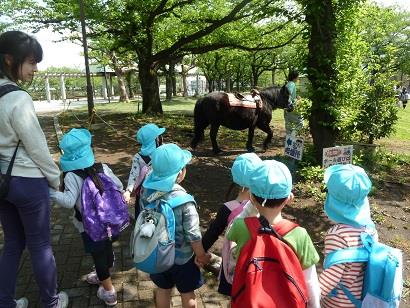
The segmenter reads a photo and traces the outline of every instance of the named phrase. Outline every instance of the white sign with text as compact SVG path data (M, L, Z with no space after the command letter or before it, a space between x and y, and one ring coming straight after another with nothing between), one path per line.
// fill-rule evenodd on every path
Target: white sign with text
M333 165L340 164L351 164L352 162L353 150L353 145L348 145L346 146L338 146L334 147L326 148L323 149L323 167L326 168Z
M295 136L296 135L290 134L286 135L285 142L285 155L297 160L302 160L304 142L303 138Z

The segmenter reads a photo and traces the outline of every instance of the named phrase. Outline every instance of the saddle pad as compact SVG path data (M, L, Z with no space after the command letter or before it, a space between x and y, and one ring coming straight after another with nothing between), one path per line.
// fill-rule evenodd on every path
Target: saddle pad
M229 105L232 107L238 107L256 109L257 107L259 108L262 106L257 106L257 104L261 104L261 102L260 100L258 101L240 100L235 97L234 94L230 93L227 93L228 97ZM250 97L250 99L255 99L251 97Z

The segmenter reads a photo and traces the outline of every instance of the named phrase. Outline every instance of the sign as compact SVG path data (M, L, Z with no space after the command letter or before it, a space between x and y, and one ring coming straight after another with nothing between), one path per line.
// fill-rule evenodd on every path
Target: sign
M352 162L353 150L353 145L348 145L346 146L338 146L334 147L326 148L323 149L323 167L326 168L333 165L340 164L351 164Z
M303 138L294 136L293 134L289 134L291 135L286 135L285 142L285 155L297 160L301 160L302 158L303 152L304 142Z

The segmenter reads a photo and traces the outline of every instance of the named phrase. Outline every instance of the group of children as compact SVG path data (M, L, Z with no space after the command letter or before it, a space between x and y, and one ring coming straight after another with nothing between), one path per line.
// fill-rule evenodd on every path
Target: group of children
M196 307L195 292L203 283L199 267L206 264L211 260L208 251L221 234L225 236L218 292L231 296L236 261L253 236L247 225L247 217L261 217L275 230L288 221L282 217L282 211L294 198L292 192L292 177L286 165L274 160L261 160L255 153L247 153L237 156L231 169L233 182L240 187L236 199L225 203L219 210L215 219L210 224L205 234L201 236L198 212L194 202L188 202L174 209L175 221L175 266L163 273L149 275L158 288L156 292L156 307L170 307L171 293L173 286L177 288L181 295L183 307ZM73 223L82 235L85 251L93 257L95 268L87 277L87 283L99 285L97 296L110 306L117 304L116 292L111 282L110 271L115 263L111 240L96 242L92 241L83 228L81 217L81 188L84 180L79 171L93 177L98 172L103 172L113 180L120 190L123 185L107 165L103 164L98 169L94 157L91 145L91 134L85 129L72 129L61 139L60 147L63 152L59 163L64 173L64 187L59 191L51 190L51 198L58 204L67 208L74 208ZM129 203L131 194L136 191L136 217L148 202L185 190L181 185L186 175L186 166L191 159L191 153L172 143L162 144L162 135L166 129L148 123L137 131L136 138L141 145L140 151L134 156L127 186L123 194L125 200ZM363 169L353 165L336 165L326 169L324 178L328 189L324 208L327 215L335 224L327 233L325 239L325 255L337 249L348 247L357 247L361 245L360 234L365 231L377 236L371 217L367 195L371 188L371 182ZM318 279L316 265L319 261L319 256L307 231L303 227L295 225L289 232L280 235L285 243L291 248L300 264L306 286L308 307L356 307L341 289L341 283L356 297L360 299L363 282L364 264L355 262L335 265L323 271Z

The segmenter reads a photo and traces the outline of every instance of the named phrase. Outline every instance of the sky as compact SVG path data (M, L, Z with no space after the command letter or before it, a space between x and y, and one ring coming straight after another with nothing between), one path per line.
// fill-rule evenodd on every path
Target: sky
M45 29L34 35L43 47L44 54L43 61L38 64L40 70L44 70L50 66L59 67L67 66L70 67L76 67L84 70L84 59L82 55L82 47L78 45L68 42L55 42L61 39L59 35L52 32L51 30ZM406 10L410 11L410 0L374 0L381 5L386 6L396 5Z

